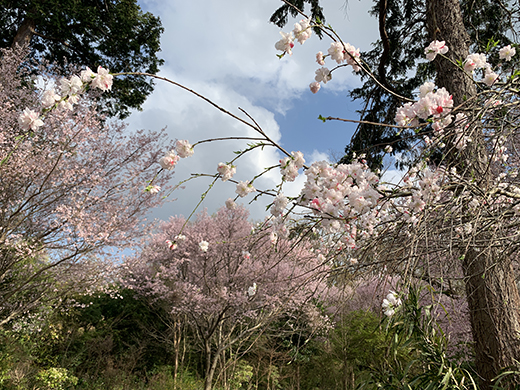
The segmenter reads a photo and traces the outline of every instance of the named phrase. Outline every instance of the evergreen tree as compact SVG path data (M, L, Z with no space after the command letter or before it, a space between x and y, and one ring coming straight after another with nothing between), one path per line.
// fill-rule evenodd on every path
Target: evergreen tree
M21 1L7 0L0 0L0 47L5 48L26 44L30 45L32 56L35 60L45 59L62 65L66 62L80 66L88 66L95 71L99 65L110 69L111 73L122 72L139 72L156 73L163 60L157 57L157 53L160 49L160 35L163 29L159 18L149 13L144 13L135 0L109 0L105 1L93 0L25 0ZM131 109L138 109L153 90L153 83L141 76L128 76L114 81L114 91L104 95L102 105L106 113L123 118L129 115Z

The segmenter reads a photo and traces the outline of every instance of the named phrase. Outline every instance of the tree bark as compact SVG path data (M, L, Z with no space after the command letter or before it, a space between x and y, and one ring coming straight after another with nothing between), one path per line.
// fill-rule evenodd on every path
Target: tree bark
M35 30L36 25L34 19L30 18L31 17L26 17L18 29L16 34L13 40L11 48L15 48L18 46L23 47L21 46L29 45Z
M480 377L481 389L490 389L494 378L506 367L515 366L520 358L520 318L519 314L520 298L510 257L491 246L492 234L480 233L469 242L463 242L460 249L475 350L477 371ZM444 40L449 48L447 55L451 60L464 60L469 53L469 37L465 29L458 0L426 0L427 14L427 27L431 40ZM472 139L467 148L456 157L446 156L448 163L456 167L466 177L480 180L479 187L488 191L493 183L488 168L488 158L481 129L477 126L472 126L473 130L469 135ZM437 75L437 87L444 87L452 94L455 107L477 94L475 84L464 72L454 69L454 65L444 58L436 58Z

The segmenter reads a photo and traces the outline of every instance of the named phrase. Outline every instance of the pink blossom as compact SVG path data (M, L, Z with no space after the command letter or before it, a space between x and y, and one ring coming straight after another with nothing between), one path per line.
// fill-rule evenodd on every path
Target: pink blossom
M81 71L80 73L80 77L83 82L88 83L92 81L95 78L96 74L88 67L86 67L86 69Z
M173 150L169 152L164 156L159 159L159 163L162 168L168 170L173 170L178 161L179 161L180 158Z
M339 42L332 42L330 48L328 49L328 53L331 57L331 59L336 61L339 65L340 64L345 60L344 49L343 43Z
M256 283L252 283L254 284L248 288L248 292L247 292L249 297L251 297L255 295L257 291L257 285Z
M383 301L382 306L385 315L389 317L395 314L395 309L396 311L398 307L402 305L402 301L394 291L390 291L389 293Z
M35 130L44 125L43 120L39 119L39 115L34 111L27 108L19 115L18 122L19 123L23 130L28 130L30 129L34 131Z
M359 66L360 51L350 44L348 43L343 43L344 47L346 51L346 53L344 56L347 63L348 64L353 67L354 72L359 72L361 69L360 64Z
M236 192L240 197L244 197L248 195L249 193L257 191L249 181L241 181L237 184L236 188Z
M185 158L189 157L194 154L194 150L192 145L186 140L178 140L176 141L175 150L180 158Z
M509 62L516 53L516 49L510 45L507 45L499 50L499 57L500 59L504 59Z
M70 79L63 78L60 80L61 88L61 95L63 96L74 95L82 92L83 90L83 83L79 76L74 75Z
M489 87L491 87L499 77L498 74L497 74L493 72L489 69L486 69L485 75L482 81Z
M322 67L322 68L316 70L315 73L316 73L315 80L317 82L322 82L325 84L329 81L331 80L332 76L330 71L326 67Z
M300 22L295 24L294 27L293 31L294 35L300 44L303 44L306 40L310 38L312 34L312 31L309 19L302 19Z
M315 94L316 93L318 92L321 86L320 83L315 81L316 82L313 82L309 85L311 92Z
M225 202L225 204L226 208L231 210L232 209L236 208L236 204L232 198L228 198Z
M198 245L199 245L199 249L203 252L207 252L209 248L209 243L207 241L203 240L201 241L200 241Z
M176 242L173 242L169 240L166 240L166 244L167 244L170 250L174 250L177 249L178 245Z
M53 106L58 102L61 100L61 96L57 94L56 94L54 90L47 90L43 93L42 100L42 107L47 109Z
M420 86L419 90L420 92L419 97L421 98L425 97L429 92L433 93L433 92L435 88L435 84L431 82L425 82L424 84Z
M231 179L236 172L236 168L234 165L230 164L225 164L221 162L221 163L218 164L217 170L220 175L223 182L227 181L227 180Z
M109 70L99 66L96 74L91 82L91 86L94 88L98 88L102 90L104 92L111 89L113 82L113 77L109 72Z
M433 61L435 58L437 54L445 54L448 52L448 48L445 44L445 41L440 41L434 40L436 41L431 42L429 46L425 49L425 54L428 61Z
M323 52L319 51L316 55L316 62L320 65L325 65L324 57Z
M145 191L152 193L150 194L155 194L161 191L161 187L157 185L150 185L146 187Z
M271 207L270 206L270 211L273 216L278 216L282 214L284 210L288 203L288 199L282 194L278 194L275 198L275 199Z
M464 63L464 70L469 73L473 72L476 69L482 69L488 67L489 65L486 58L485 54L473 53L475 54L472 54L468 55Z
M286 53L290 55L292 55L292 48L294 47L294 43L293 42L294 38L292 34L292 32L288 33L280 32L282 39L277 42L276 41L275 48L278 50Z

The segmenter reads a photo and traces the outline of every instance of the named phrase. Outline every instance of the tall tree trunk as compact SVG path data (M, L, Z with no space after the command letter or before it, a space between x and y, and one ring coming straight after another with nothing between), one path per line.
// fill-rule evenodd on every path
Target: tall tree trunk
M475 344L476 363L477 371L481 378L481 389L491 389L491 380L499 374L502 368L515 365L520 358L520 345L519 340L520 320L519 316L520 300L511 262L507 255L491 247L492 235L481 233L470 242L464 242L460 248L473 336ZM428 32L432 40L444 40L449 48L448 57L454 61L463 59L469 54L469 37L464 26L458 0L426 0ZM473 126L473 133L468 135L473 139L464 151L456 157L447 156L448 161L467 177L480 179L479 186L482 190L490 189L492 178L487 168L488 160L482 133L478 126ZM455 107L476 94L476 87L470 78L461 71L457 71L449 61L438 57L436 61L437 73L437 86L446 88L452 95Z

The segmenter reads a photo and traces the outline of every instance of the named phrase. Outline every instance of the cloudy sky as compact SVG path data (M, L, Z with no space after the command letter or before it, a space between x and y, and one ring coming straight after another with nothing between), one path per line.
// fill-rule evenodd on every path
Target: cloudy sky
M269 136L289 151L302 151L307 162L326 159L331 155L340 156L354 129L353 125L341 123L323 123L316 118L320 115L356 119L357 106L346 97L348 90L360 84L358 77L348 67L333 73L333 79L314 96L309 90L309 84L314 80L315 70L320 66L314 61L317 51L326 52L331 42L326 39L320 41L315 35L303 45L296 44L293 55L278 59L274 45L280 38L280 28L268 22L270 16L282 3L278 0L168 0L140 0L141 8L161 17L164 28L161 57L166 61L159 74L198 92L234 114L244 118L238 107L250 114ZM144 110L131 116L129 122L131 128L159 129L166 127L171 139L187 139L192 144L205 139L230 136L258 136L250 128L223 114L199 98L171 85L159 81L153 94L143 106ZM324 12L328 21L344 41L364 51L370 49L370 43L377 38L377 20L366 15L373 2L366 0L323 0ZM220 141L197 145L193 156L178 162L173 185L195 173L215 174L218 163L230 161L234 156L233 151L244 149L245 141ZM199 178L188 183L185 189L174 192L166 206L154 212L154 217L166 220L173 215L189 215L211 182L209 178ZM266 168L276 164L282 155L272 148L266 148L261 152L248 154L237 161L236 180L249 180ZM200 207L212 212L222 205L227 198L235 196L235 184L218 181ZM254 182L256 188L271 189L280 182L279 169ZM266 198L250 205L252 217L258 220L265 215ZM284 193L295 196L303 181L284 185ZM296 20L291 20L283 31L291 31ZM254 196L239 199L239 203L248 203Z

